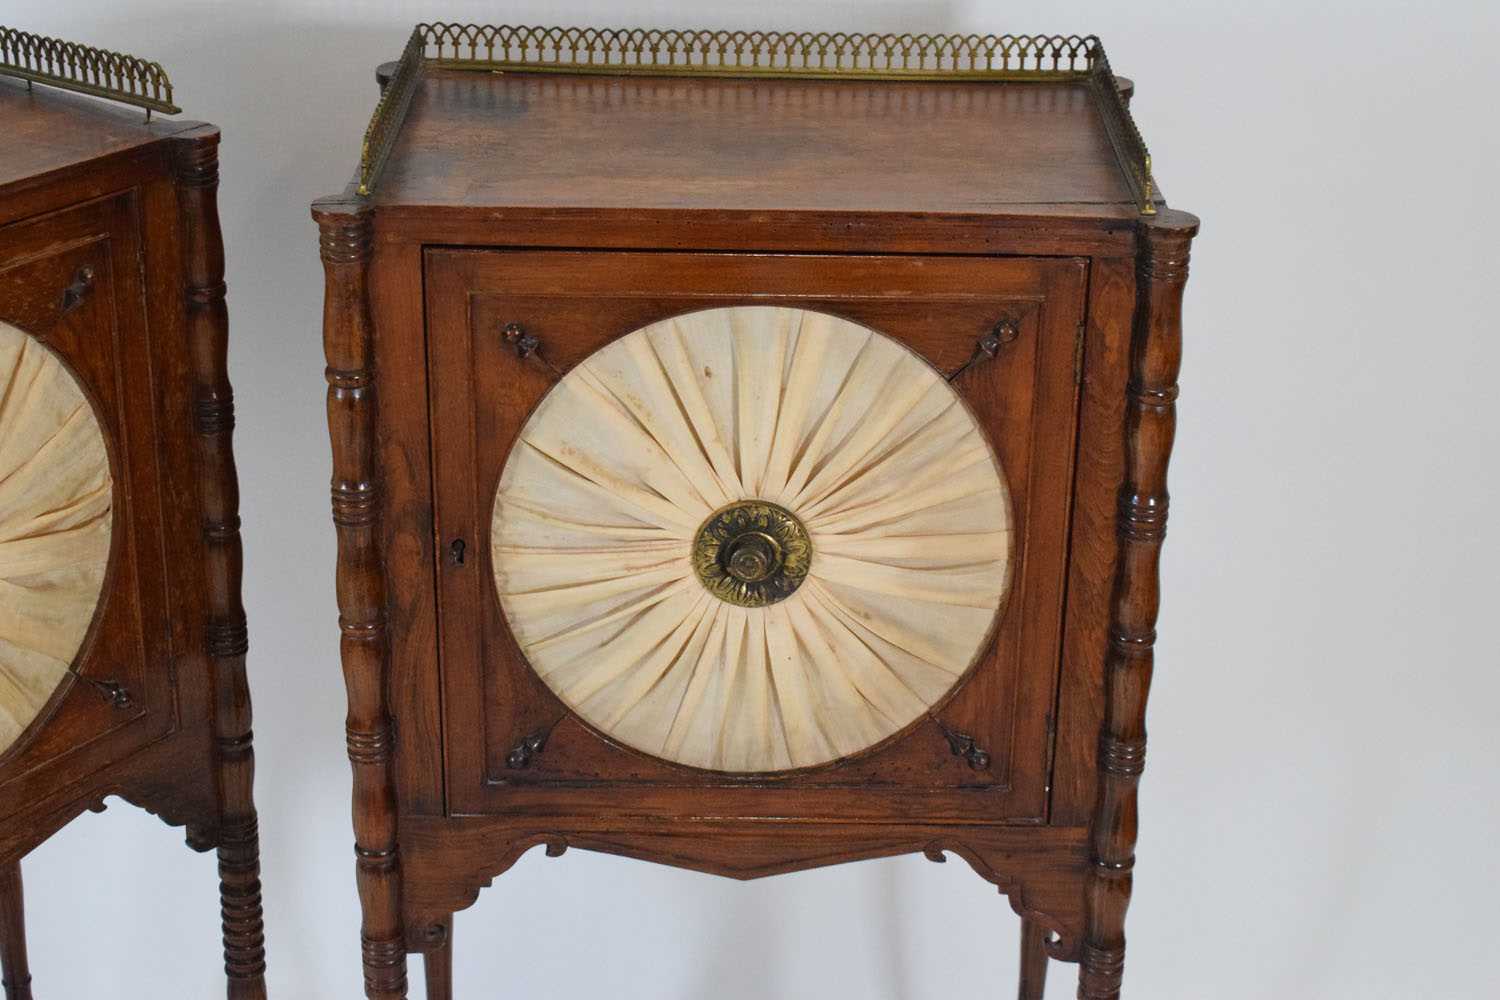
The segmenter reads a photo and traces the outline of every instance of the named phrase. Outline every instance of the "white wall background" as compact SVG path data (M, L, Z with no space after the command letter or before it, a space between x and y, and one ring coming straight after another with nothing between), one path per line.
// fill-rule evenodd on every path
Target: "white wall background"
M348 179L376 92L372 67L397 55L411 23L427 17L555 23L1097 32L1138 88L1136 110L1172 203L1204 217L1187 294L1187 338L1151 739L1126 996L1162 998L1476 998L1496 996L1499 656L1494 628L1500 591L1500 426L1496 404L1497 69L1500 16L1493 2L1011 2L876 0L416 3L327 0L5 0L0 22L147 55L168 66L188 114L224 127L222 204L229 257L233 379L237 382L271 991L279 999L359 996L360 970L334 605L319 331L321 276L307 204ZM578 852L550 861L533 852L457 919L457 977L462 997L931 1000L1012 995L1017 919L968 866L899 858L744 884ZM77 822L26 861L37 993L48 998L213 996L221 990L213 865L152 818L120 805ZM1054 965L1053 996L1073 995L1075 967Z

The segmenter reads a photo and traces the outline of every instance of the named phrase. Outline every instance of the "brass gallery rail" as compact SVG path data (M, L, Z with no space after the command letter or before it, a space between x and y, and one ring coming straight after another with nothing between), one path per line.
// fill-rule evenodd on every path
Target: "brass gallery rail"
M687 30L563 28L435 23L417 25L363 137L358 193L369 196L400 130L417 84L426 68L487 72L532 72L609 75L1013 82L1077 82L1091 88L1120 167L1143 216L1155 213L1150 154L1121 94L1101 42L1094 36L799 33Z
M10 76L32 83L39 83L141 107L149 113L179 114L181 109L173 103L173 88L167 74L159 64L125 54L0 26L0 76Z

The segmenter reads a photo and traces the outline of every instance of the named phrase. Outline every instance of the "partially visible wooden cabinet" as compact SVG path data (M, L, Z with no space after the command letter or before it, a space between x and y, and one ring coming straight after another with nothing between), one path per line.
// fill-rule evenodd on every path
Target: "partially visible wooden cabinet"
M231 450L233 403L227 375L222 243L215 201L219 131L204 124L147 122L147 115L60 92L93 75L94 60L112 60L123 101L172 111L170 85L153 65L0 28L0 117L7 139L0 151L0 519L0 842L0 955L9 999L30 997L21 908L19 859L79 814L116 795L187 828L190 847L219 852L228 995L249 1000L264 997L258 835L251 791L253 777L236 477Z
M340 607L366 992L377 1000L405 997L407 952L425 954L429 997L451 997L452 916L530 848L598 850L743 879L897 853L961 856L1022 914L1022 998L1040 998L1048 959L1079 962L1084 1000L1116 1000L1121 985L1166 495L1187 255L1198 221L1159 199L1120 82L1095 37L906 37L557 30L420 25L400 62L379 71L384 90L354 183L314 206L326 279L325 333Z

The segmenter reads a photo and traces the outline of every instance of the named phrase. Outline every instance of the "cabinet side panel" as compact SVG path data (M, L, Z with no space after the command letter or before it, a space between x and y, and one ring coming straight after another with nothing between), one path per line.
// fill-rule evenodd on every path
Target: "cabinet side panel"
M389 583L391 717L400 737L394 764L402 814L438 815L442 812L445 776L442 744L434 569L431 449L428 428L428 370L424 336L422 250L418 245L379 241L370 260L370 294L374 333L374 364L382 387L377 447L383 487L385 491L381 535Z
M1094 768L1099 731L1103 718L1103 665L1107 641L1109 606L1117 549L1116 498L1125 474L1121 428L1123 424L1135 286L1135 265L1132 258L1095 259L1091 268L1087 325L1082 374L1082 391L1067 598L1050 819L1055 826L1084 826L1089 822L1094 804Z

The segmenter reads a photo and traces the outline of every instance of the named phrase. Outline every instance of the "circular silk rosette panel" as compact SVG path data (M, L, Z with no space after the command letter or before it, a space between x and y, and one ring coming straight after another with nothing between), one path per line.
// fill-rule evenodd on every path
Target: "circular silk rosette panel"
M594 353L555 384L526 423L500 477L492 515L492 562L500 603L519 646L537 675L581 718L612 740L679 764L730 772L765 772L817 766L868 749L917 720L956 687L987 644L1009 581L1011 506L997 460L981 428L949 384L916 354L882 334L829 314L792 308L732 307L692 313L638 329Z
M13 746L66 679L94 618L108 563L112 522L112 479L104 436L91 404L72 374L52 350L13 326L0 322L0 754Z

